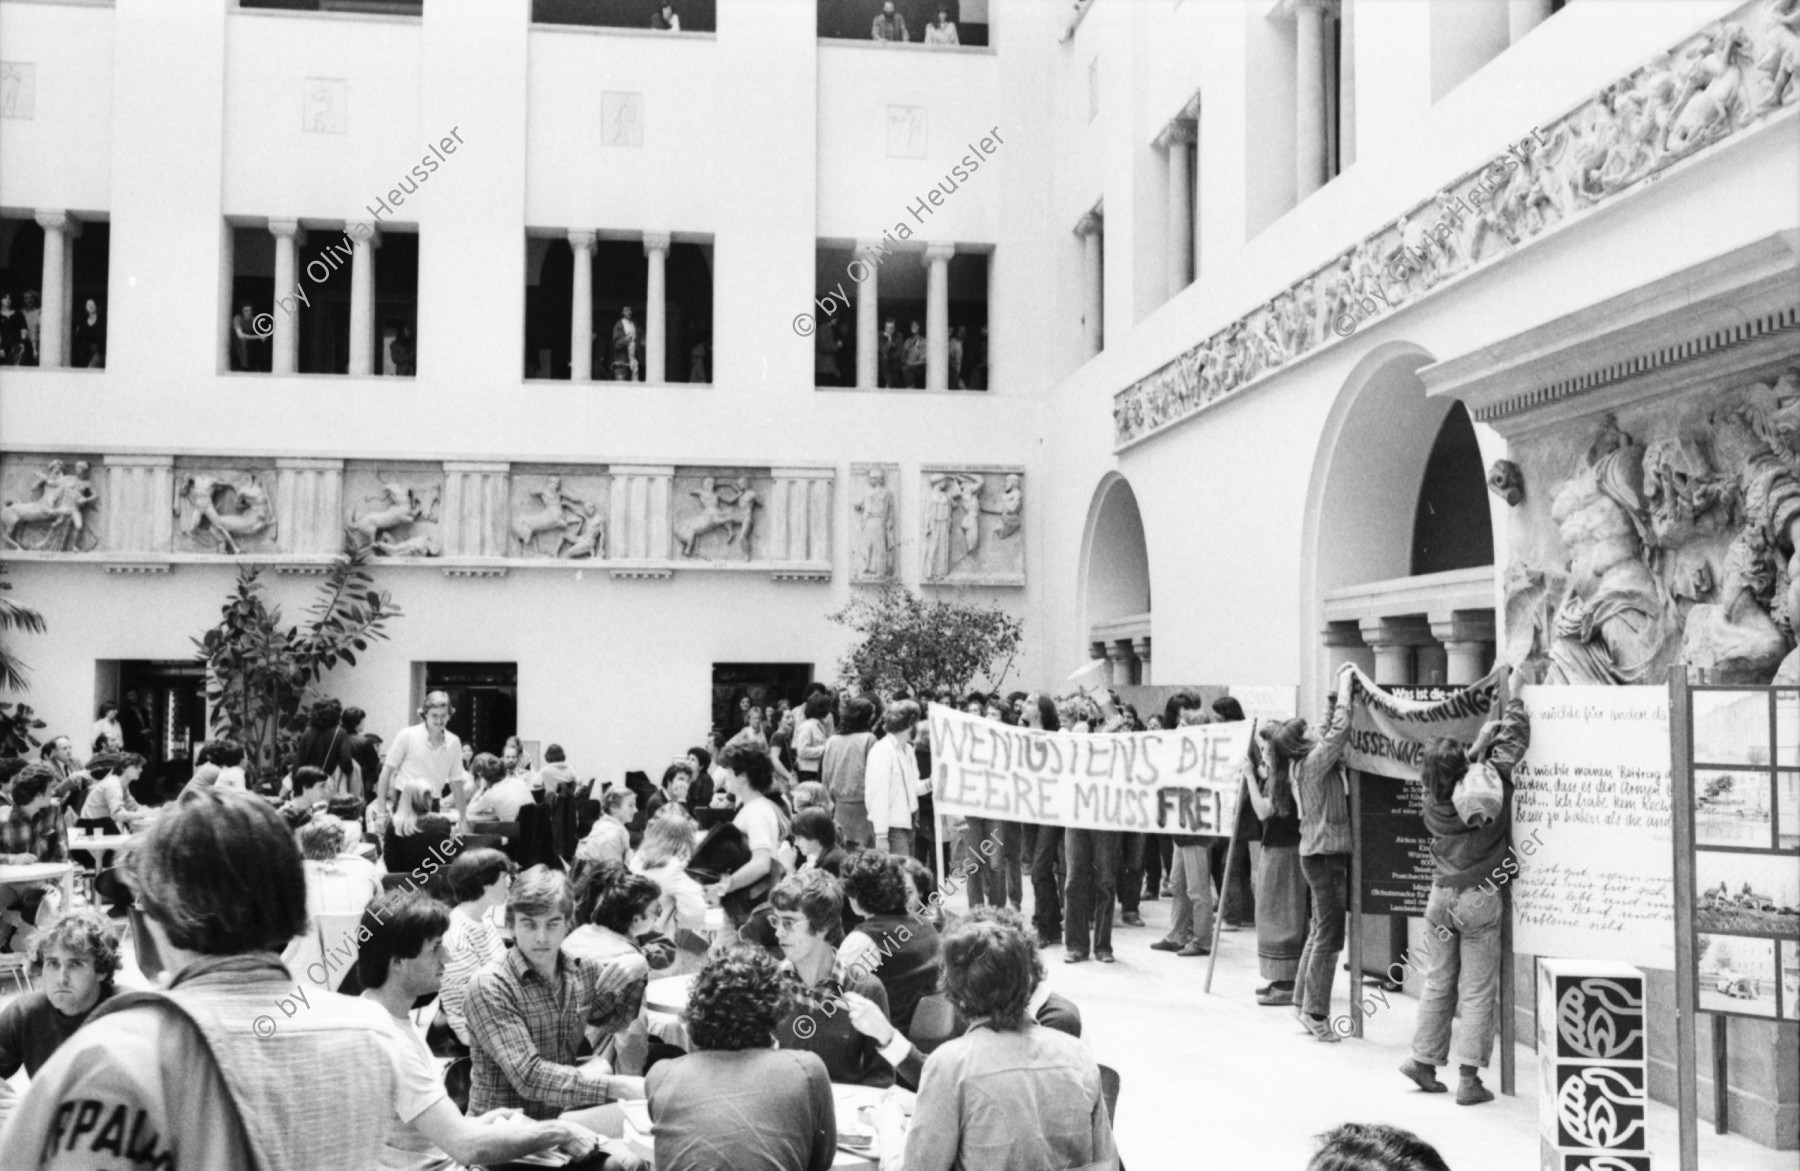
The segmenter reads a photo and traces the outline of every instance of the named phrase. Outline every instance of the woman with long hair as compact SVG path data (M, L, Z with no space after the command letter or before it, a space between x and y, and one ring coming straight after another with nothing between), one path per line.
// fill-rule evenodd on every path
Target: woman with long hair
M834 801L834 818L842 840L859 847L874 845L874 830L869 818L865 797L866 767L870 751L876 739L872 731L876 707L868 697L858 696L845 702L841 727L827 742L822 756L820 778Z
M1300 820L1292 781L1293 757L1275 752L1259 753L1253 743L1247 767L1249 802L1261 828L1261 855L1255 878L1257 946L1260 974L1267 983L1256 994L1257 1003L1264 1006L1288 1006L1294 1003L1295 981L1307 934L1309 893L1300 862ZM1265 742L1279 726L1264 725L1257 733Z
M409 873L420 866L435 850L441 854L441 849L454 835L451 820L433 811L433 784L422 778L415 778L402 785L391 822L383 836L383 861L389 873Z

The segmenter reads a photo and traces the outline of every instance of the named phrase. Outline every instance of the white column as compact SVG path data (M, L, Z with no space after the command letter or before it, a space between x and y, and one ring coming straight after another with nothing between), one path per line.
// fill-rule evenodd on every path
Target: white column
M1170 123L1158 140L1167 153L1168 177L1166 208L1167 237L1165 246L1167 297L1172 298L1194 280L1194 245L1195 229L1190 152L1198 137L1194 123L1178 120Z
M1136 660L1130 639L1119 639L1106 644L1107 657L1111 660L1111 682L1114 687L1133 685L1133 666Z
M645 366L647 383L665 382L666 322L666 261L671 242L671 233L644 233L643 244L647 260L647 296L645 330Z
M577 382L591 381L593 344L592 277L592 256L597 233L589 231L569 231L567 237L574 253L573 283L571 315L571 380Z
M40 292L39 367L66 367L69 361L69 342L71 277L70 264L72 240L80 235L81 224L65 210L41 210L36 213L36 220L44 231L43 267Z
M353 376L367 376L374 373L374 357L376 346L376 316L375 249L380 245L376 224L366 222L359 226L366 231L356 231L358 224L346 223L346 232L353 240L350 293L350 337L348 373Z
M857 284L856 355L856 387L860 389L876 389L878 382L878 344L879 328L878 289L878 264L866 258L852 261L852 266L862 269ZM868 256L868 250L877 248L880 242L872 239L857 241L858 258Z
M1534 28L1552 15L1552 0L1509 0L1508 9L1510 43L1515 44Z
M1443 644L1446 656L1445 683L1451 686L1464 686L1474 683L1484 675L1490 658L1495 637L1495 623L1490 615L1479 612L1457 612L1448 617L1432 616L1431 632Z
M1326 107L1324 86L1326 73L1324 27L1330 0L1291 0L1297 23L1296 92L1296 201L1302 201L1325 183L1327 158Z
M1153 681L1151 675L1151 637L1148 636L1133 640L1132 646L1139 663L1139 682L1144 685L1150 685Z
M923 260L928 272L926 319L927 359L926 366L926 390L944 390L948 388L948 293L947 262L954 254L954 245L935 243L926 248Z
M1092 357L1101 351L1103 343L1103 317L1104 300L1102 243L1103 221L1100 211L1092 211L1085 214L1077 224L1076 233L1083 238L1084 246L1082 289L1084 309L1083 322L1086 357Z
M1435 643L1422 620L1394 619L1364 619L1361 623L1361 633L1365 642L1373 648L1375 661L1374 679L1377 684L1410 685L1414 683L1414 647Z
M294 219L271 219L268 227L275 238L275 271L274 284L277 300L297 287L297 248L301 236L298 221ZM296 373L299 336L297 303L292 314L282 309L278 305L270 307L274 325L272 341L272 373L278 375Z

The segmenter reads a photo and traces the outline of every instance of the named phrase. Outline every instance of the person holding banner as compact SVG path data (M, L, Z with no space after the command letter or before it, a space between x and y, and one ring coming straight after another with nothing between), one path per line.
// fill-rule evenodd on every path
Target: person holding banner
M1209 943L1213 936L1214 902L1211 880L1208 836L1166 831L1165 836L1173 843L1173 857L1170 869L1171 923L1168 936L1149 945L1155 950L1171 951L1182 957L1203 957L1211 954ZM1191 705L1176 706L1186 692L1170 698L1168 709L1176 727L1212 723L1215 715L1201 706L1197 695Z
M1411 1055L1399 1070L1428 1094L1447 1091L1434 1071L1450 1057L1453 1014L1461 1016L1463 1028L1457 1051L1460 1077L1456 1098L1459 1106L1490 1102L1495 1095L1480 1082L1479 1071L1487 1065L1498 1023L1502 925L1506 912L1500 889L1518 869L1517 859L1508 857L1514 767L1530 745L1530 721L1522 700L1504 704L1504 714L1488 722L1466 752L1458 740L1438 736L1425 745L1420 775L1427 798L1422 817L1431 832L1435 875L1426 911L1428 956Z
M1256 993L1259 1006L1287 1006L1295 1003L1296 978L1307 935L1308 889L1300 861L1301 829L1289 762L1269 751L1269 760L1279 762L1265 768L1254 757L1246 762L1248 802L1261 827L1260 861L1256 869L1256 929L1260 975L1270 983ZM1274 727L1266 727L1258 731L1266 742Z
M1334 702L1327 712L1324 735L1311 739L1305 719L1286 720L1271 729L1268 738L1271 773L1293 779L1300 821L1300 863L1312 900L1312 921L1299 963L1294 998L1296 1010L1308 1032L1318 1041L1332 1043L1342 1040L1329 1021L1333 984L1345 938L1349 872L1353 845L1346 778L1342 763L1351 728L1351 708L1355 666L1347 662L1339 672Z
M1123 834L1118 831L1068 826L1064 830L1066 877L1065 887L1067 948L1064 963L1082 963L1089 958L1090 931L1094 959L1107 964L1115 962L1111 939L1117 878L1122 858ZM1110 721L1101 729L1108 732L1116 730Z
M1041 948L1061 945L1063 936L1063 920L1060 885L1057 874L1064 834L1060 825L1037 824L1032 842L1031 859L1031 878L1034 895L1033 921L1037 932L1037 945ZM1055 702L1044 693L1033 693L1020 700L1020 724L1027 728L1054 733L1062 729Z

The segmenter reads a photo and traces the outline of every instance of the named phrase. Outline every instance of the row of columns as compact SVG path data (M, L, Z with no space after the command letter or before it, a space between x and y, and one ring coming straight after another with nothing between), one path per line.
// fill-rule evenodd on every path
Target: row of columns
M666 264L673 237L667 232L643 233L642 241L646 260L646 313L642 324L645 356L645 381L652 383L666 382ZM592 259L599 235L594 230L571 230L566 234L574 253L573 290L571 305L571 379L577 382L593 380L592 358L594 339L592 282L593 278Z
M876 389L879 381L879 262L867 258L871 253L879 255L887 242L875 239L857 240L856 251L859 258L850 267L862 269L860 274L852 272L857 288L856 346L856 386L860 389ZM926 390L948 390L949 323L948 304L948 263L955 254L954 244L934 243L926 247L921 262L927 271L926 338L927 347Z
M1090 643L1090 657L1095 660L1109 660L1110 683L1113 687L1147 684L1151 683L1151 637L1147 635L1141 637L1095 640Z
M1198 258L1199 218L1197 178L1195 174L1199 102L1197 94L1178 117L1172 120L1156 138L1155 144L1165 151L1167 162L1165 217L1167 239L1165 276L1168 297L1172 298L1194 280L1199 268Z
M1328 679L1344 661L1355 662L1380 685L1465 686L1483 678L1494 656L1495 630L1491 612L1456 611L1445 614L1366 618L1359 621L1339 621L1328 624L1323 636L1330 658Z
M381 242L378 224L368 221L351 221L344 224L344 234L352 240L350 271L350 325L348 374L355 377L374 375L377 345L375 251ZM271 219L267 224L275 242L274 288L277 305L272 306L271 373L280 375L298 372L299 322L297 313L279 309L280 302L300 287L302 275L298 251L305 243L306 233L297 219Z

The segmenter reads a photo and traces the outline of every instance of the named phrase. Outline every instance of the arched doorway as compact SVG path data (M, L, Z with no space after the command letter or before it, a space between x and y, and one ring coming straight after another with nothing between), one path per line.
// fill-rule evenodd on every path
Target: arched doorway
M1146 538L1135 494L1128 481L1118 473L1108 473L1097 487L1090 506L1083 543L1079 610L1093 657L1111 660L1111 682L1120 686L1150 682L1151 634L1151 597Z
M1304 625L1320 634L1303 683L1307 710L1317 710L1338 664L1354 660L1379 681L1397 686L1472 683L1492 661L1494 634L1493 534L1479 447L1466 411L1456 402L1428 397L1416 372L1434 358L1416 345L1397 341L1373 350L1347 379L1321 437L1309 492L1306 526Z

